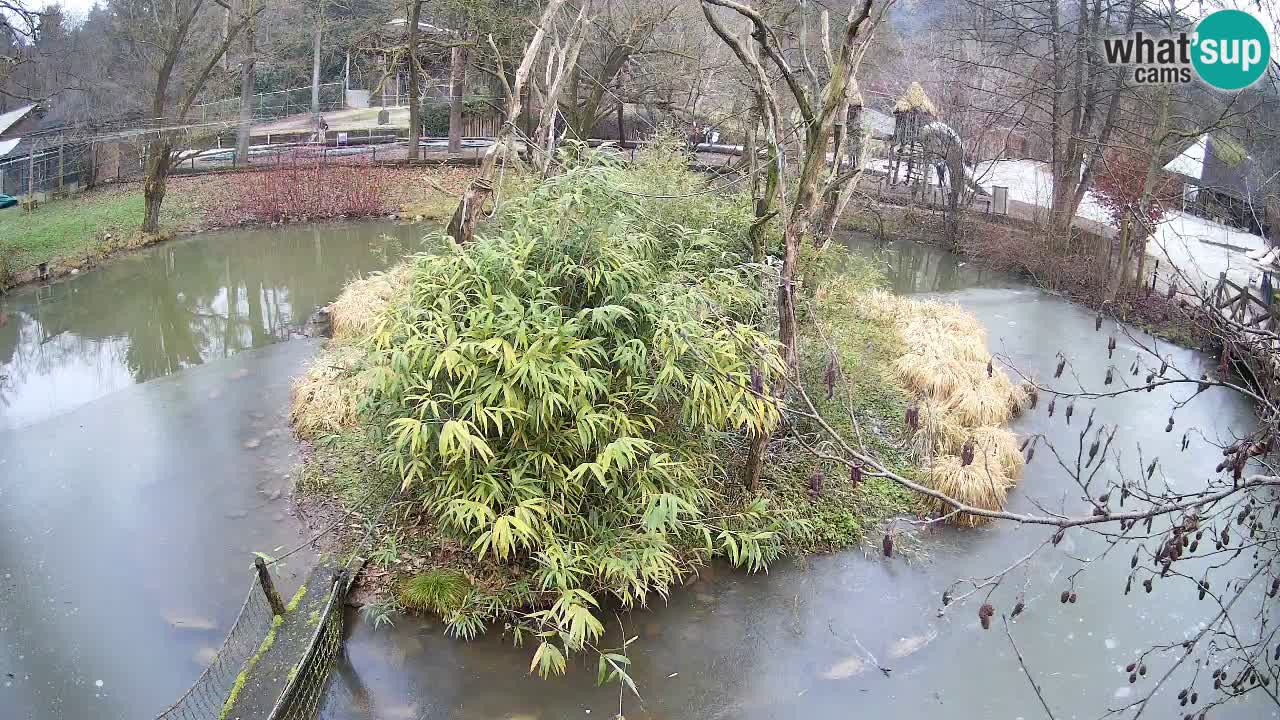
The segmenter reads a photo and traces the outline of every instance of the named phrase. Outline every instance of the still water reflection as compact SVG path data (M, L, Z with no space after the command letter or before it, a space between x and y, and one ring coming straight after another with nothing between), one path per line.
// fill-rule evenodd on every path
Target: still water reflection
M297 332L316 308L332 300L343 284L358 274L380 268L418 242L423 230L412 226L374 223L332 227L274 228L209 234L168 243L115 260L101 269L48 286L24 288L0 300L0 428L21 426L67 410L121 388L286 339Z
M290 481L299 456L287 419L290 380L304 368L320 343L306 338L287 342L319 305L330 302L349 278L381 267L415 245L422 229L385 223L220 233L165 244L49 287L25 289L0 300L0 573L0 720L138 720L152 717L190 687L226 634L246 593L254 552L276 553L302 543L304 525L289 502ZM279 581L286 593L304 576L312 560L305 548L280 567Z

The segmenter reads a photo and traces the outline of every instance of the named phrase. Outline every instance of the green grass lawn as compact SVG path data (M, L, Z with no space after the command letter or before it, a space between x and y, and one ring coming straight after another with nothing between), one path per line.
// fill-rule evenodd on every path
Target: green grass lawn
M143 201L141 185L125 187L113 187L40 204L34 212L27 212L18 207L0 210L0 237L13 247L12 268L15 273L25 270L44 262L59 261L74 263L110 250L131 246L140 238L140 229L143 213ZM194 211L194 205L182 194L171 190L164 202L162 213L162 228L169 229L186 220ZM106 233L112 234L112 240L104 242Z

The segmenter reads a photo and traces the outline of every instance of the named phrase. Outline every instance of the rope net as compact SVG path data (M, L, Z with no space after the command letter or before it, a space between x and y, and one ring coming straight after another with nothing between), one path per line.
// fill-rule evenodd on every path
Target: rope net
M327 682L342 649L345 616L344 611L346 597L351 584L350 575L343 570L335 578L328 599L306 651L269 716L269 720L314 720L324 697Z
M208 667L182 697L157 716L157 720L220 720L224 705L229 697L238 675L248 659L256 652L271 626L273 614L268 601L255 579L250 582L248 592L235 621L223 643Z

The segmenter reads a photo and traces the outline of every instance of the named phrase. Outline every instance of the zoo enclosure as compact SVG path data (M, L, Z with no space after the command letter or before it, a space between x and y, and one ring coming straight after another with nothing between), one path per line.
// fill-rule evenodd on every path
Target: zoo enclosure
M0 161L0 193L17 197L34 193L62 194L75 191L93 183L93 172L94 164L92 142L62 143L40 151L38 147L30 154Z
M254 120L276 119L295 114L310 112L312 87L306 86L253 95L251 114ZM237 97L192 106L191 119L203 123L225 120L233 120L239 117L241 99ZM344 109L346 100L345 83L332 82L319 85L319 104L321 113Z

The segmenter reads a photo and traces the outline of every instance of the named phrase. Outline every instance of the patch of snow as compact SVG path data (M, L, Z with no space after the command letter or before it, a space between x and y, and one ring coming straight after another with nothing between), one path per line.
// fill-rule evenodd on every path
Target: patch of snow
M1179 211L1171 211L1156 229L1149 252L1162 261L1170 263L1196 282L1216 283L1220 273L1227 273L1228 278L1240 284L1258 280L1262 269L1247 257L1243 252L1261 250L1267 245L1262 237ZM1008 186L1010 199L1048 209L1052 198L1052 179L1047 164L1031 160L998 160L980 163L975 169L974 177L989 192L994 185ZM1105 223L1110 223L1109 215L1090 191L1084 196L1077 213L1078 217ZM1193 159L1195 145L1187 151ZM1203 146L1199 157L1203 162Z
M1202 176L1208 136L1204 135L1180 154L1164 166L1164 170L1184 175L1199 180Z
M14 149L20 142L22 138L12 138L14 139L0 141L0 158L2 158Z
M15 110L0 114L0 133L4 132L23 118L29 112L36 106L33 104L29 104Z
M1026 204L1048 208L1052 201L1052 177L1048 164L1032 160L995 160L979 163L974 170L974 179L990 193L992 187L997 185L1009 188L1009 199ZM1109 214L1098 202L1092 192L1087 192L1082 200L1077 213L1078 217L1105 223L1109 223Z
M1265 247L1265 240L1259 236L1178 211L1167 213L1165 220L1156 228L1150 252L1163 261L1167 260L1194 281L1214 284L1223 271L1233 281L1241 285L1260 276L1262 269L1245 255L1245 251L1256 251Z

